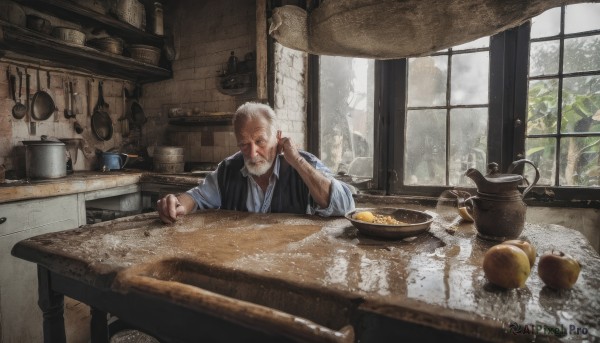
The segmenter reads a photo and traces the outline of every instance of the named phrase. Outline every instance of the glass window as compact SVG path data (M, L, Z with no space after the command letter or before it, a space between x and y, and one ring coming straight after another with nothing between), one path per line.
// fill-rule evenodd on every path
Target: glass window
M320 120L319 124L320 140L320 156L325 165L335 173L349 174L357 177L372 178L373 174L374 82L374 60L354 58L322 56L319 61L319 104Z
M560 32L560 25L561 11L560 6L549 10L536 17L532 18L531 34L531 38L539 38L557 36Z
M409 59L408 68L406 130L405 136L403 184L411 186L447 186L468 185L470 181L464 178L464 173L469 167L485 168L487 161L487 142L489 79L489 37L485 37L442 52L436 55Z
M567 34L598 30L600 29L600 4L596 3L584 3L580 4L576 4L567 6L565 12L565 33Z
M525 142L525 156L537 165L541 173L540 185L557 186L575 186L596 187L600 185L600 36L590 31L599 29L600 4L577 4L551 10L553 18L559 12L557 28L564 26L564 32L559 32L559 38L555 40L545 41L532 34L532 40L530 44L527 128ZM534 17L532 32L539 32ZM539 17L544 18L549 17L548 11Z
M374 60L321 56L319 72L320 81L319 98L320 157L334 172L349 174L354 178L372 178L374 170L378 172L375 187L388 193L439 195L440 189L451 187L474 187L472 181L464 176L466 170L473 167L484 173L488 162L500 162L504 173L513 159L528 158L538 167L541 175L538 185L544 187L565 187L554 193L559 200L583 200L596 199L600 185L600 19L600 3L583 3L553 8L532 19L531 27L528 23L491 38L486 37L433 53L429 56L379 62L377 77L374 72ZM379 137L374 137L375 101L379 104L377 115ZM534 169L526 166L523 173L526 179L533 180ZM373 164L374 146L381 146L383 151L375 152L377 166ZM505 65L489 67L492 60L501 61ZM381 99L374 99L375 82ZM527 84L523 91L520 84Z

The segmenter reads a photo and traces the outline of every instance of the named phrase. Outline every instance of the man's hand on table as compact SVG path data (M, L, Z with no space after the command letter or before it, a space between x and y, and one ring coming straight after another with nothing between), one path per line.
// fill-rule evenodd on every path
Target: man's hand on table
M157 201L157 209L160 218L163 222L167 224L171 224L175 222L179 216L184 215L190 212L194 205L194 201L189 195L185 194L173 195L175 194L169 194Z

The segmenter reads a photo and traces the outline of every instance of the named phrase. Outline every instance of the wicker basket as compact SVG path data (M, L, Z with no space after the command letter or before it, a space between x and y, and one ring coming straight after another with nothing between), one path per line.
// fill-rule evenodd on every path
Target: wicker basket
M132 58L138 61L149 64L157 66L159 62L160 58L161 50L155 47L146 45L131 45L128 49L130 53Z
M145 9L144 5L136 0L119 0L116 5L116 14L118 18L122 21L127 23L139 29L144 30L145 28Z
M57 38L68 43L79 45L84 45L86 37L84 32L72 28L62 27L55 27L52 32L52 35Z
M121 55L123 52L123 42L120 38L105 37L101 38L94 39L87 41L87 45L89 45L99 50L107 52L114 54Z

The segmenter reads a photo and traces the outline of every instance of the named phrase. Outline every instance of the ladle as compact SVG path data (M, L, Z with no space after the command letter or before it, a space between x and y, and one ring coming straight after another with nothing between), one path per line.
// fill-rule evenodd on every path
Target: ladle
M17 67L17 71L19 78L19 95L18 100L14 106L13 105L12 113L14 118L17 119L22 119L25 115L27 111L27 107L22 103L21 104L22 84L22 73Z

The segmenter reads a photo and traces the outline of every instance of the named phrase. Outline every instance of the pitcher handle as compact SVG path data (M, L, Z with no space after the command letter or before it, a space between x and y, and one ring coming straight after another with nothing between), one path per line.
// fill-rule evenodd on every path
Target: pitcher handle
M522 195L523 199L527 193L532 189L532 187L536 185L539 180L540 176L539 170L538 169L532 161L526 159L522 159L520 160L514 161L509 167L507 172L510 173L518 166L521 164L527 163L531 165L534 169L536 174L533 183L530 183L528 187L525 190Z
M129 155L127 154L122 153L118 156L120 156L121 165L120 168L123 169L127 163L129 159ZM124 158L124 162L123 160Z

